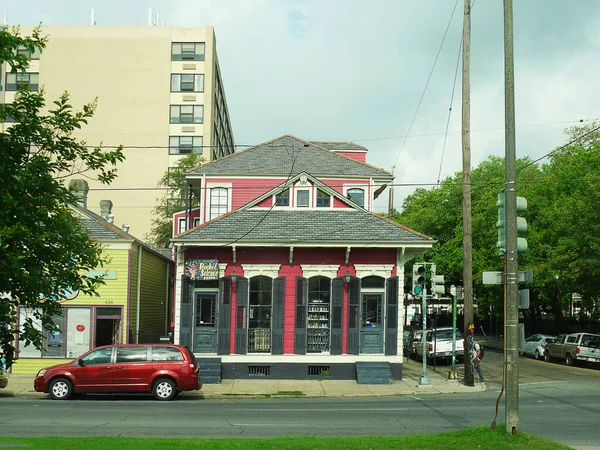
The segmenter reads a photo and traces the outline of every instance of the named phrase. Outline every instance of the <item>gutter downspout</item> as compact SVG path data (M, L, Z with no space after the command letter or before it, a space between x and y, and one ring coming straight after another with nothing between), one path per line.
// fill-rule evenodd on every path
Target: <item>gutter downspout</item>
M137 295L136 318L136 343L139 343L139 336L140 332L139 328L140 322L140 311L141 289L141 273L142 261L143 247L139 244L138 266L137 289Z

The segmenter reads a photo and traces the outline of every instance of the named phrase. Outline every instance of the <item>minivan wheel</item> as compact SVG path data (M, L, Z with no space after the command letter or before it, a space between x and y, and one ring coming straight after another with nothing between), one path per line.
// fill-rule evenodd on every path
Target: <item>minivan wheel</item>
M175 381L169 378L159 378L154 382L153 389L153 394L156 400L164 401L173 399L177 393L177 387Z
M65 400L70 398L73 393L73 389L72 384L69 379L63 378L56 378L50 382L48 393L53 400Z

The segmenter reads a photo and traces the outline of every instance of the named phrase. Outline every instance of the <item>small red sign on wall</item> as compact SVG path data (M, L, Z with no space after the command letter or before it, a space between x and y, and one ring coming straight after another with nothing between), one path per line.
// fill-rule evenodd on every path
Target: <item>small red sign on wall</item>
M80 332L83 332L85 330L85 326L81 324L80 324L76 326L76 330Z

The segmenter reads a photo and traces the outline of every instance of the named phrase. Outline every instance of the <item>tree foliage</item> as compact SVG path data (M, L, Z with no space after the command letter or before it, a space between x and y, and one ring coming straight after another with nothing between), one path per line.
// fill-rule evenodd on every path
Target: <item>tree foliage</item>
M100 267L104 262L99 245L90 239L71 206L76 203L76 196L64 183L67 177L79 174L109 184L116 176L116 164L124 159L121 147L111 152L97 148L89 149L84 141L78 140L74 135L93 115L96 102L83 106L81 111L73 110L66 92L48 108L42 92L35 92L22 86L12 103L0 105L0 122L7 122L0 136L0 253L0 349L9 367L16 358L13 340L17 335L22 345L33 345L43 351L43 335L36 322L48 331L55 328L51 317L62 314L60 304L54 300L62 298L67 291L76 290L93 296L102 280L84 276L85 271ZM0 64L6 62L15 71L25 71L28 65L27 56L17 49L42 50L47 40L41 36L39 27L29 36L21 36L18 29L0 31ZM32 313L17 326L18 307L25 307Z
M527 237L530 251L518 257L520 270L530 269L534 270L534 281L531 286L530 315L538 317L545 312L560 318L568 300L573 292L581 294L590 311L600 295L600 286L596 283L600 270L600 136L597 123L565 130L569 138L568 144L552 152L545 164L539 166L526 157L517 161L517 195L527 199L528 209L524 215L529 223ZM438 243L425 257L435 262L449 284L462 285L463 256L462 173L457 173L430 190L418 189L405 199L402 212L395 215L394 220L437 239ZM502 262L496 249L497 233L497 194L505 184L504 158L491 156L472 171L473 291L479 308L485 310L490 305L502 309L503 293L500 286L483 286L482 271L503 271Z
M153 210L154 217L153 218L150 232L144 238L157 248L164 248L168 247L172 237L173 223L173 214L180 211L185 210L186 205L185 198L186 192L185 173L203 164L205 160L200 154L192 153L178 160L173 170L166 171L158 182L158 187L168 189ZM197 195L192 195L192 207L196 206L200 203Z

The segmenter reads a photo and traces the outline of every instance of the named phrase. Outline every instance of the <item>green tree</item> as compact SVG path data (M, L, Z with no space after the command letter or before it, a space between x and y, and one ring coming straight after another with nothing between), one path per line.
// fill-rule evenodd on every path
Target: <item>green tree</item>
M185 173L199 166L205 162L204 158L199 154L192 153L178 160L173 170L164 173L158 183L158 188L167 188L166 192L153 210L154 216L152 220L151 230L144 238L157 248L164 248L168 247L173 233L173 214L186 209L185 195L186 193ZM198 193L192 192L192 207L198 206L199 202L199 197Z
M594 307L600 295L600 287L596 281L600 276L600 153L600 136L598 122L565 130L570 143L551 152L547 164L539 165L527 158L517 160L517 195L527 199L528 209L524 215L528 222L527 237L530 251L519 256L519 270L532 269L534 273L533 283L529 286L531 294L530 309L524 313L533 318L540 318L543 313L551 313L558 321L574 292L581 294L588 309L596 314ZM437 239L439 243L425 256L437 264L439 272L445 275L449 283L462 285L463 248L461 173L447 178L438 186L428 190L419 189L405 199L402 212L394 216L394 220ZM481 281L483 271L503 270L502 261L496 249L497 193L505 184L504 159L490 156L472 171L473 289L479 311L486 311L491 304L497 312L503 308L502 286L484 286Z
M428 190L419 189L405 199L402 212L394 220L432 237L439 242L425 256L431 261L436 262L439 273L444 275L448 284L462 285L463 271L463 224L462 201L462 173L457 173L441 181L440 185ZM471 176L472 186L471 194L472 226L473 293L480 311L487 311L491 304L496 311L502 307L503 295L501 288L482 285L482 272L489 271L502 270L502 261L496 248L497 232L495 225L497 221L496 199L499 191L504 185L504 158L490 156L473 169ZM519 181L535 176L539 171L536 165L532 165L521 171L518 176ZM518 184L519 196L526 196L525 185ZM518 166L523 167L529 165L530 159L521 159Z
M52 317L62 313L60 304L53 300L63 297L66 290L77 290L93 296L102 280L84 277L84 272L101 266L104 261L99 246L89 238L71 206L76 203L76 195L63 184L68 176L88 172L88 178L92 174L103 183L110 183L116 176L116 164L125 159L121 148L111 151L87 147L85 142L77 139L74 135L93 115L96 102L84 106L81 111L73 110L66 92L48 108L42 92L34 92L22 86L12 103L0 105L0 121L8 125L0 134L0 251L0 349L9 367L17 357L13 343L14 337L18 336L21 343L43 350L43 335L35 323L41 323L43 330L55 329ZM6 62L15 71L25 71L28 65L27 55L18 49L42 50L47 42L38 28L29 36L21 36L18 29L0 31L0 64ZM33 312L17 327L17 307L26 307Z
M535 262L534 287L542 305L558 319L562 318L562 312L573 293L581 294L588 306L600 296L600 288L596 281L600 275L600 223L598 219L600 215L600 133L598 133L598 122L583 126L566 129L566 133L571 143L579 137L583 138L552 153L548 162L542 166L543 182L533 185L531 189L536 200L531 233L531 245Z

